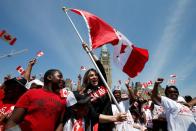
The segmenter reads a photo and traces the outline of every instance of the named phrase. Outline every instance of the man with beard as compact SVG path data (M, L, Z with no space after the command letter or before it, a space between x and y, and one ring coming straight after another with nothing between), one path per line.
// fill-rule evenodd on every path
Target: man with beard
M179 92L177 88L173 85L169 86L166 87L165 92L166 97L164 96L159 96L158 91L158 87L163 81L163 79L162 78L158 78L155 82L151 97L153 101L159 104L164 108L166 116L167 123L168 129L170 131L195 131L196 129L196 124L193 115L192 111L186 106L178 102L177 102L179 94Z
M16 130L23 130L28 131L26 130L37 131L54 131L57 127L62 125L61 116L63 119L63 115L65 104L64 100L60 98L59 92L61 81L63 80L63 76L61 72L59 70L55 69L51 69L46 72L44 76L44 87L39 89L32 89L28 91L22 96L21 97L16 104L13 113L10 118L6 125L6 129L9 131Z

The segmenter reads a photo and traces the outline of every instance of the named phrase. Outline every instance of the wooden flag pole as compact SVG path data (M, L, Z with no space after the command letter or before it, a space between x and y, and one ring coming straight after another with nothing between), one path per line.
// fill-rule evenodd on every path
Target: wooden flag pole
M120 113L121 111L122 113L121 107L120 109L119 105L116 100L111 90L102 74L94 59L93 58L93 57L90 50L89 50L88 46L84 46L85 51L86 51L94 65L99 74L107 89L109 94L117 107ZM82 38L75 25L70 17L67 12L69 10L65 7L63 7L63 10L66 14L69 19L69 21L70 21L78 36L82 43L82 44L86 44Z

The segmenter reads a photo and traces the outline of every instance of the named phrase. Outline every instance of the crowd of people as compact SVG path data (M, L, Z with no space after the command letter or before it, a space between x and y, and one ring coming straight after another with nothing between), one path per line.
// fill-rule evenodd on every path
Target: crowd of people
M129 77L125 82L125 86L127 89L127 93L128 97L124 98L120 86L116 86L112 91L111 95L96 69L93 68L86 71L83 77L82 76L78 77L79 81L77 91L70 91L65 89L65 82L63 78L63 75L59 69L50 69L46 71L42 80L31 78L32 69L37 60L35 59L30 60L23 76L21 77L6 77L0 88L0 131L55 131L132 131L196 131L196 99L190 96L182 97L175 85L170 85L165 88L165 95L161 96L158 91L158 88L163 81L163 78L158 78L154 83L154 87L152 91L148 93L149 97L150 98L146 99L136 92L134 91L134 87L130 84L131 80ZM89 50L106 81L107 79L105 71L102 64L92 51ZM112 94L115 98L117 102L116 104L112 98ZM83 44L84 49L89 47L87 45Z

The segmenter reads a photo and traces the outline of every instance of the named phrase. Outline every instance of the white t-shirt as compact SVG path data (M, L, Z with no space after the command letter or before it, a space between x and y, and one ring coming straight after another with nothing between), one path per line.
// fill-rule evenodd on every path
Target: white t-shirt
M146 122L147 120L146 126L149 128L153 128L152 115L152 113L150 109L146 109L145 111L144 109L144 112L146 116Z
M162 106L161 106L154 104L153 115L153 119L158 119L160 117L165 118L165 112Z
M133 124L134 122L131 114L129 110L129 100L124 100L126 101L122 101L118 103L120 108L122 112L126 112L128 117L127 116L127 121L121 122L115 122L115 129L114 127L113 131L133 131ZM113 115L115 115L119 113L119 112L115 104L112 104L112 109Z
M168 98L164 96L161 96L161 104L163 107L165 111L166 115L167 122L168 128L169 131L196 131L196 125L192 111L187 107Z
M194 116L195 122L196 120L196 106L194 106L193 105L192 110Z

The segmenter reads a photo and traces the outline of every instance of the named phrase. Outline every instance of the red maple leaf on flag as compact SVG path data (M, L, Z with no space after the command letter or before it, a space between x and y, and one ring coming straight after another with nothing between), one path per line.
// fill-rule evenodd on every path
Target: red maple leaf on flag
M135 46L133 46L133 43L127 39L124 35L115 29L103 20L95 15L89 12L83 10L73 9L68 9L71 11L83 17L87 25L89 36L89 42L91 45L93 50L94 49L98 48L106 44L112 44L114 48L114 61L121 69L124 72L132 78L138 75L143 69L145 65L149 58L148 50L146 49L139 48Z
M4 35L4 39L9 40L7 41L11 40L11 36L8 34L6 35Z
M120 54L125 53L125 50L127 46L126 44L123 44L121 45Z
M66 98L68 94L68 93L67 89L64 88L60 90L60 95L62 98Z

